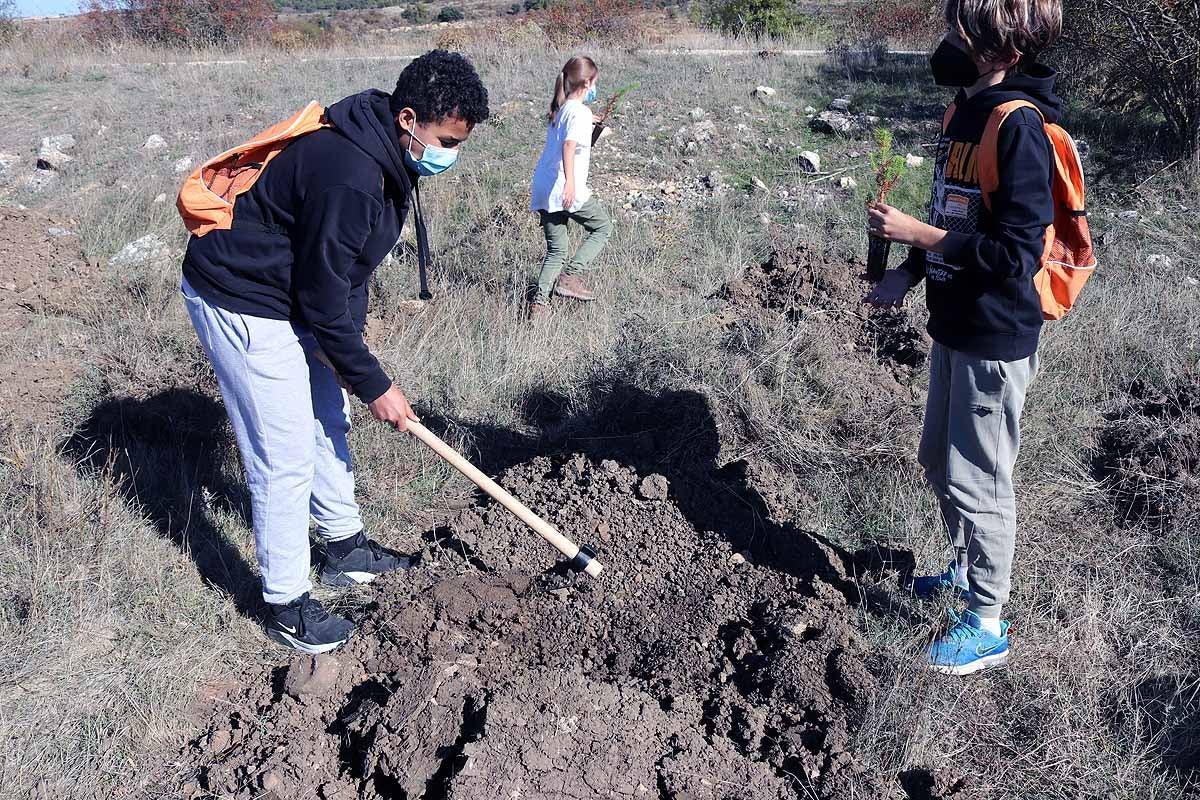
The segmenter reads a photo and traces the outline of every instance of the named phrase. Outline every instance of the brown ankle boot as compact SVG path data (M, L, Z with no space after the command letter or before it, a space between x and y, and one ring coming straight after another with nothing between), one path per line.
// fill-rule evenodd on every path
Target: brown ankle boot
M548 320L551 316L551 310L548 305L541 303L535 303L531 305L529 315L529 321L533 323L538 323Z
M596 294L588 288L581 277L577 276L562 275L558 279L555 289L557 295L584 302L596 300Z

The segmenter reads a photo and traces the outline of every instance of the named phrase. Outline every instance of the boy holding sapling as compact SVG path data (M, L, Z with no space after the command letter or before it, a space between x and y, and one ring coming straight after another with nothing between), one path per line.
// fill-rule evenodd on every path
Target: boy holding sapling
M910 245L909 255L899 268L887 271L864 301L879 307L897 306L924 277L932 340L930 389L918 459L938 497L954 556L943 574L914 578L912 591L923 598L948 590L964 595L968 607L961 617L951 611L952 627L925 651L929 663L939 671L962 675L1008 662L1008 624L1001 621L1002 605L1008 600L1016 531L1013 472L1020 441L1020 417L1027 392L1037 372L1042 309L1034 279L1045 253L1047 228L1054 221L1053 150L1043 125L1059 119L1060 103L1054 92L1055 73L1035 60L1061 31L1061 0L947 0L947 33L929 62L937 85L960 87L938 148L928 225L881 202L870 206L868 231L878 238ZM981 145L992 109L1013 99L1032 103L1011 113L1001 124L995 143L996 188L984 199L980 190Z

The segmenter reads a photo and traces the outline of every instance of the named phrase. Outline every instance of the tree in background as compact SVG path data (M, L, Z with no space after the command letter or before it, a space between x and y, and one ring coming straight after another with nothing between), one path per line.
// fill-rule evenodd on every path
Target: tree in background
M1179 154L1200 170L1200 2L1196 0L1065 0L1064 36L1055 54L1065 76L1099 102L1129 114L1152 108L1164 117Z
M418 25L426 23L430 21L430 13L427 6L424 3L418 2L406 7L402 15L405 20L413 24Z
M464 20L464 13L461 8L454 6L446 6L441 9L437 16L437 21L442 22L452 22Z
M258 38L268 33L276 15L271 0L85 0L81 4L84 29L93 40L104 41L127 39L159 44L190 46L242 41Z
M707 10L708 22L724 32L737 35L746 34L757 36L787 36L806 24L806 18L798 12L791 0L717 0Z

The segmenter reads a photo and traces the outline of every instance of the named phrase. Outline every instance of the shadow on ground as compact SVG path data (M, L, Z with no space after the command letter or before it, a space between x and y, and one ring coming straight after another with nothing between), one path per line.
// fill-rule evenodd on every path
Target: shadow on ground
M99 403L71 436L63 444L62 449L81 469L110 473L122 496L154 523L159 532L194 560L203 580L232 597L241 613L254 617L258 612L261 582L235 546L221 534L212 511L225 510L249 519L249 499L243 483L226 472L233 446L222 405L195 390L175 388L144 399L111 398Z

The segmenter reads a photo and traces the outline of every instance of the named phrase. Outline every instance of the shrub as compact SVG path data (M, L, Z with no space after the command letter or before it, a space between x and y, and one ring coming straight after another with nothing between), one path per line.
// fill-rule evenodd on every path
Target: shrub
M1091 81L1080 81L1097 101L1133 114L1149 107L1163 116L1180 156L1191 158L1195 167L1200 168L1200 3L1192 0L1066 0L1064 37L1055 55L1071 67L1065 71L1076 76L1090 77Z
M793 32L805 22L805 18L796 9L790 0L719 0L709 9L710 23L728 34L748 34L756 36L785 36Z
M454 6L445 6L439 12L436 19L440 22L452 22L464 20L464 14L461 8Z
M81 5L83 28L90 39L102 41L129 39L168 45L193 45L238 41L255 38L268 33L275 15L271 0L85 0Z
M886 0L867 0L842 17L836 28L836 42L829 47L830 54L848 68L859 66L859 60L865 56L867 63L872 63L895 45L905 49L923 49L931 46L945 33L944 3L939 0L899 0L893 3Z
M5 44L11 41L16 35L18 31L18 26L16 20L17 12L15 0L0 0L0 44Z
M402 17L409 22L416 25L424 24L430 21L430 13L427 6L423 3L418 2L405 8Z
M548 5L539 15L539 21L546 35L557 47L571 47L584 42L605 43L635 48L645 42L645 27L636 17L642 8L636 0L563 0Z

